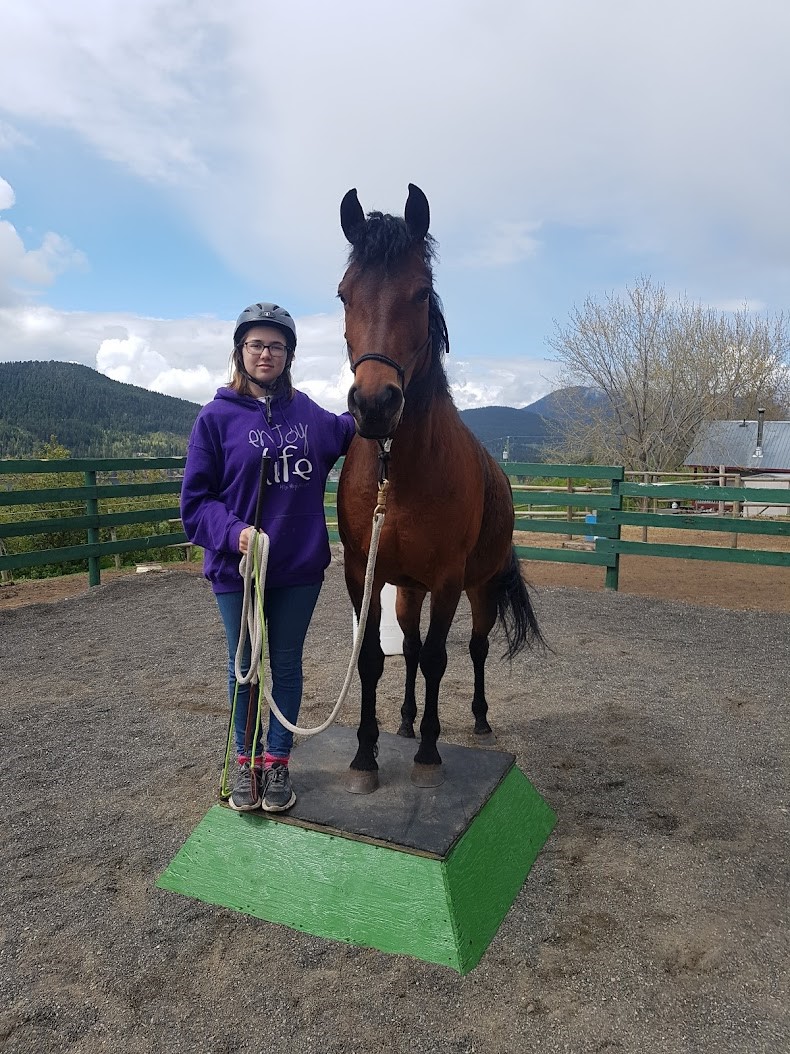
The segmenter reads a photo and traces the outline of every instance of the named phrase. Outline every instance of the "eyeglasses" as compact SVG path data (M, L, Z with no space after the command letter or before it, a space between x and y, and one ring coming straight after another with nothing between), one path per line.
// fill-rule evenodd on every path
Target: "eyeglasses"
M281 342L275 342L267 343L257 340L244 342L243 346L249 350L252 355L260 356L265 349L268 349L273 358L279 358L284 357L287 351L287 346Z

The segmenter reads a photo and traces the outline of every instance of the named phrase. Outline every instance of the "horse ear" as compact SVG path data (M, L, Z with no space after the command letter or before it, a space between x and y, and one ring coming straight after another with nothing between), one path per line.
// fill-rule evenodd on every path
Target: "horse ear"
M430 212L428 200L423 191L414 184L408 183L409 191L404 214L407 228L413 240L418 241L424 239L428 232L430 221Z
M340 208L341 227L349 242L354 246L363 238L366 226L366 222L363 210L358 200L356 188L352 188L343 197Z

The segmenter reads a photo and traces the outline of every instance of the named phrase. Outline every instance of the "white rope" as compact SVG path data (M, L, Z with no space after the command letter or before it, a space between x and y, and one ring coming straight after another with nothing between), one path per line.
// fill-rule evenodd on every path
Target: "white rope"
M265 583L270 543L269 535L250 527L251 532L248 544L248 551L242 557L239 568L244 584L240 634L235 657L235 676L238 683L242 685L257 683L259 663L263 641L263 627L256 611L256 605L252 603L252 585L255 556L259 557L259 578ZM246 641L245 626L250 639L252 660L247 675L242 673L242 665L244 646Z
M235 675L240 684L254 683L258 681L258 670L261 664L263 642L262 607L269 550L269 538L264 532L251 529L250 544L239 565L239 570L244 580L244 590L240 638L235 658ZM365 576L364 589L358 627L346 676L337 701L331 713L323 723L311 728L305 728L291 723L282 713L266 685L262 685L263 694L271 710L283 726L294 734L309 737L325 731L334 721L347 696L361 649L372 592L376 557L380 535L384 520L383 506L378 506L373 518L371 541ZM246 628L251 642L251 660L249 672L245 676L241 671ZM255 603L251 603L253 578L257 595ZM253 570L260 549L256 575Z

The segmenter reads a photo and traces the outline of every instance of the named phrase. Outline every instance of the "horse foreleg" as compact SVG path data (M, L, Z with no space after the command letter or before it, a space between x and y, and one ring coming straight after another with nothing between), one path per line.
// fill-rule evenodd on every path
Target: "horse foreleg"
M376 689L384 667L384 656L380 642L380 589L374 589L372 593L357 664L361 685L361 705L360 722L357 733L358 748L346 777L346 789L353 793L370 793L379 786L377 758L379 730L376 715ZM357 566L346 556L345 573L347 587L356 615L359 620L364 589L364 565Z
M379 730L376 714L376 695L377 685L384 668L384 655L380 642L380 604L371 600L362 644L357 666L361 683L361 709L360 722L357 733L358 747L347 777L347 789L353 793L370 793L379 786L377 761Z
M422 642L420 634L420 615L426 591L421 590L400 588L398 592L396 606L397 619L404 635L403 646L406 674L404 700L401 710L401 721L397 735L408 738L414 738L414 724L417 712L416 697L416 679L419 665Z
M435 787L443 782L442 763L437 747L440 730L438 711L439 688L447 665L446 641L460 596L461 588L448 586L437 593L433 591L431 599L431 620L420 657L420 667L425 679L425 702L422 720L420 725L421 743L414 759L414 767L411 779L416 785L424 787Z
M494 743L495 737L487 719L488 706L485 694L485 665L489 650L489 636L497 617L496 593L490 585L467 590L472 612L472 632L469 644L469 651L474 671L474 690L472 702L472 712L475 720L474 735Z

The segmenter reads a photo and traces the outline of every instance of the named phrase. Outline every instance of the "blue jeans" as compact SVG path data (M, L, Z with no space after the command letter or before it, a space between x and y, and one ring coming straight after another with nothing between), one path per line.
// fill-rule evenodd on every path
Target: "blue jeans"
M303 684L302 658L304 642L321 587L321 583L304 586L269 588L264 589L264 614L268 631L268 654L272 680L272 694L283 715L292 723L296 724L301 704ZM232 708L236 686L235 656L239 641L243 596L242 592L215 594L228 642L228 677L229 699ZM252 707L250 685L239 685L234 724L234 741L237 758L250 759L257 714L257 691L252 692ZM282 726L263 700L262 705L262 721L269 713L268 730L265 746L267 752L279 757L289 757L293 741L293 734ZM246 674L250 665L250 644L247 638L242 661L242 671ZM259 732L256 747L256 761L262 757L264 743Z

